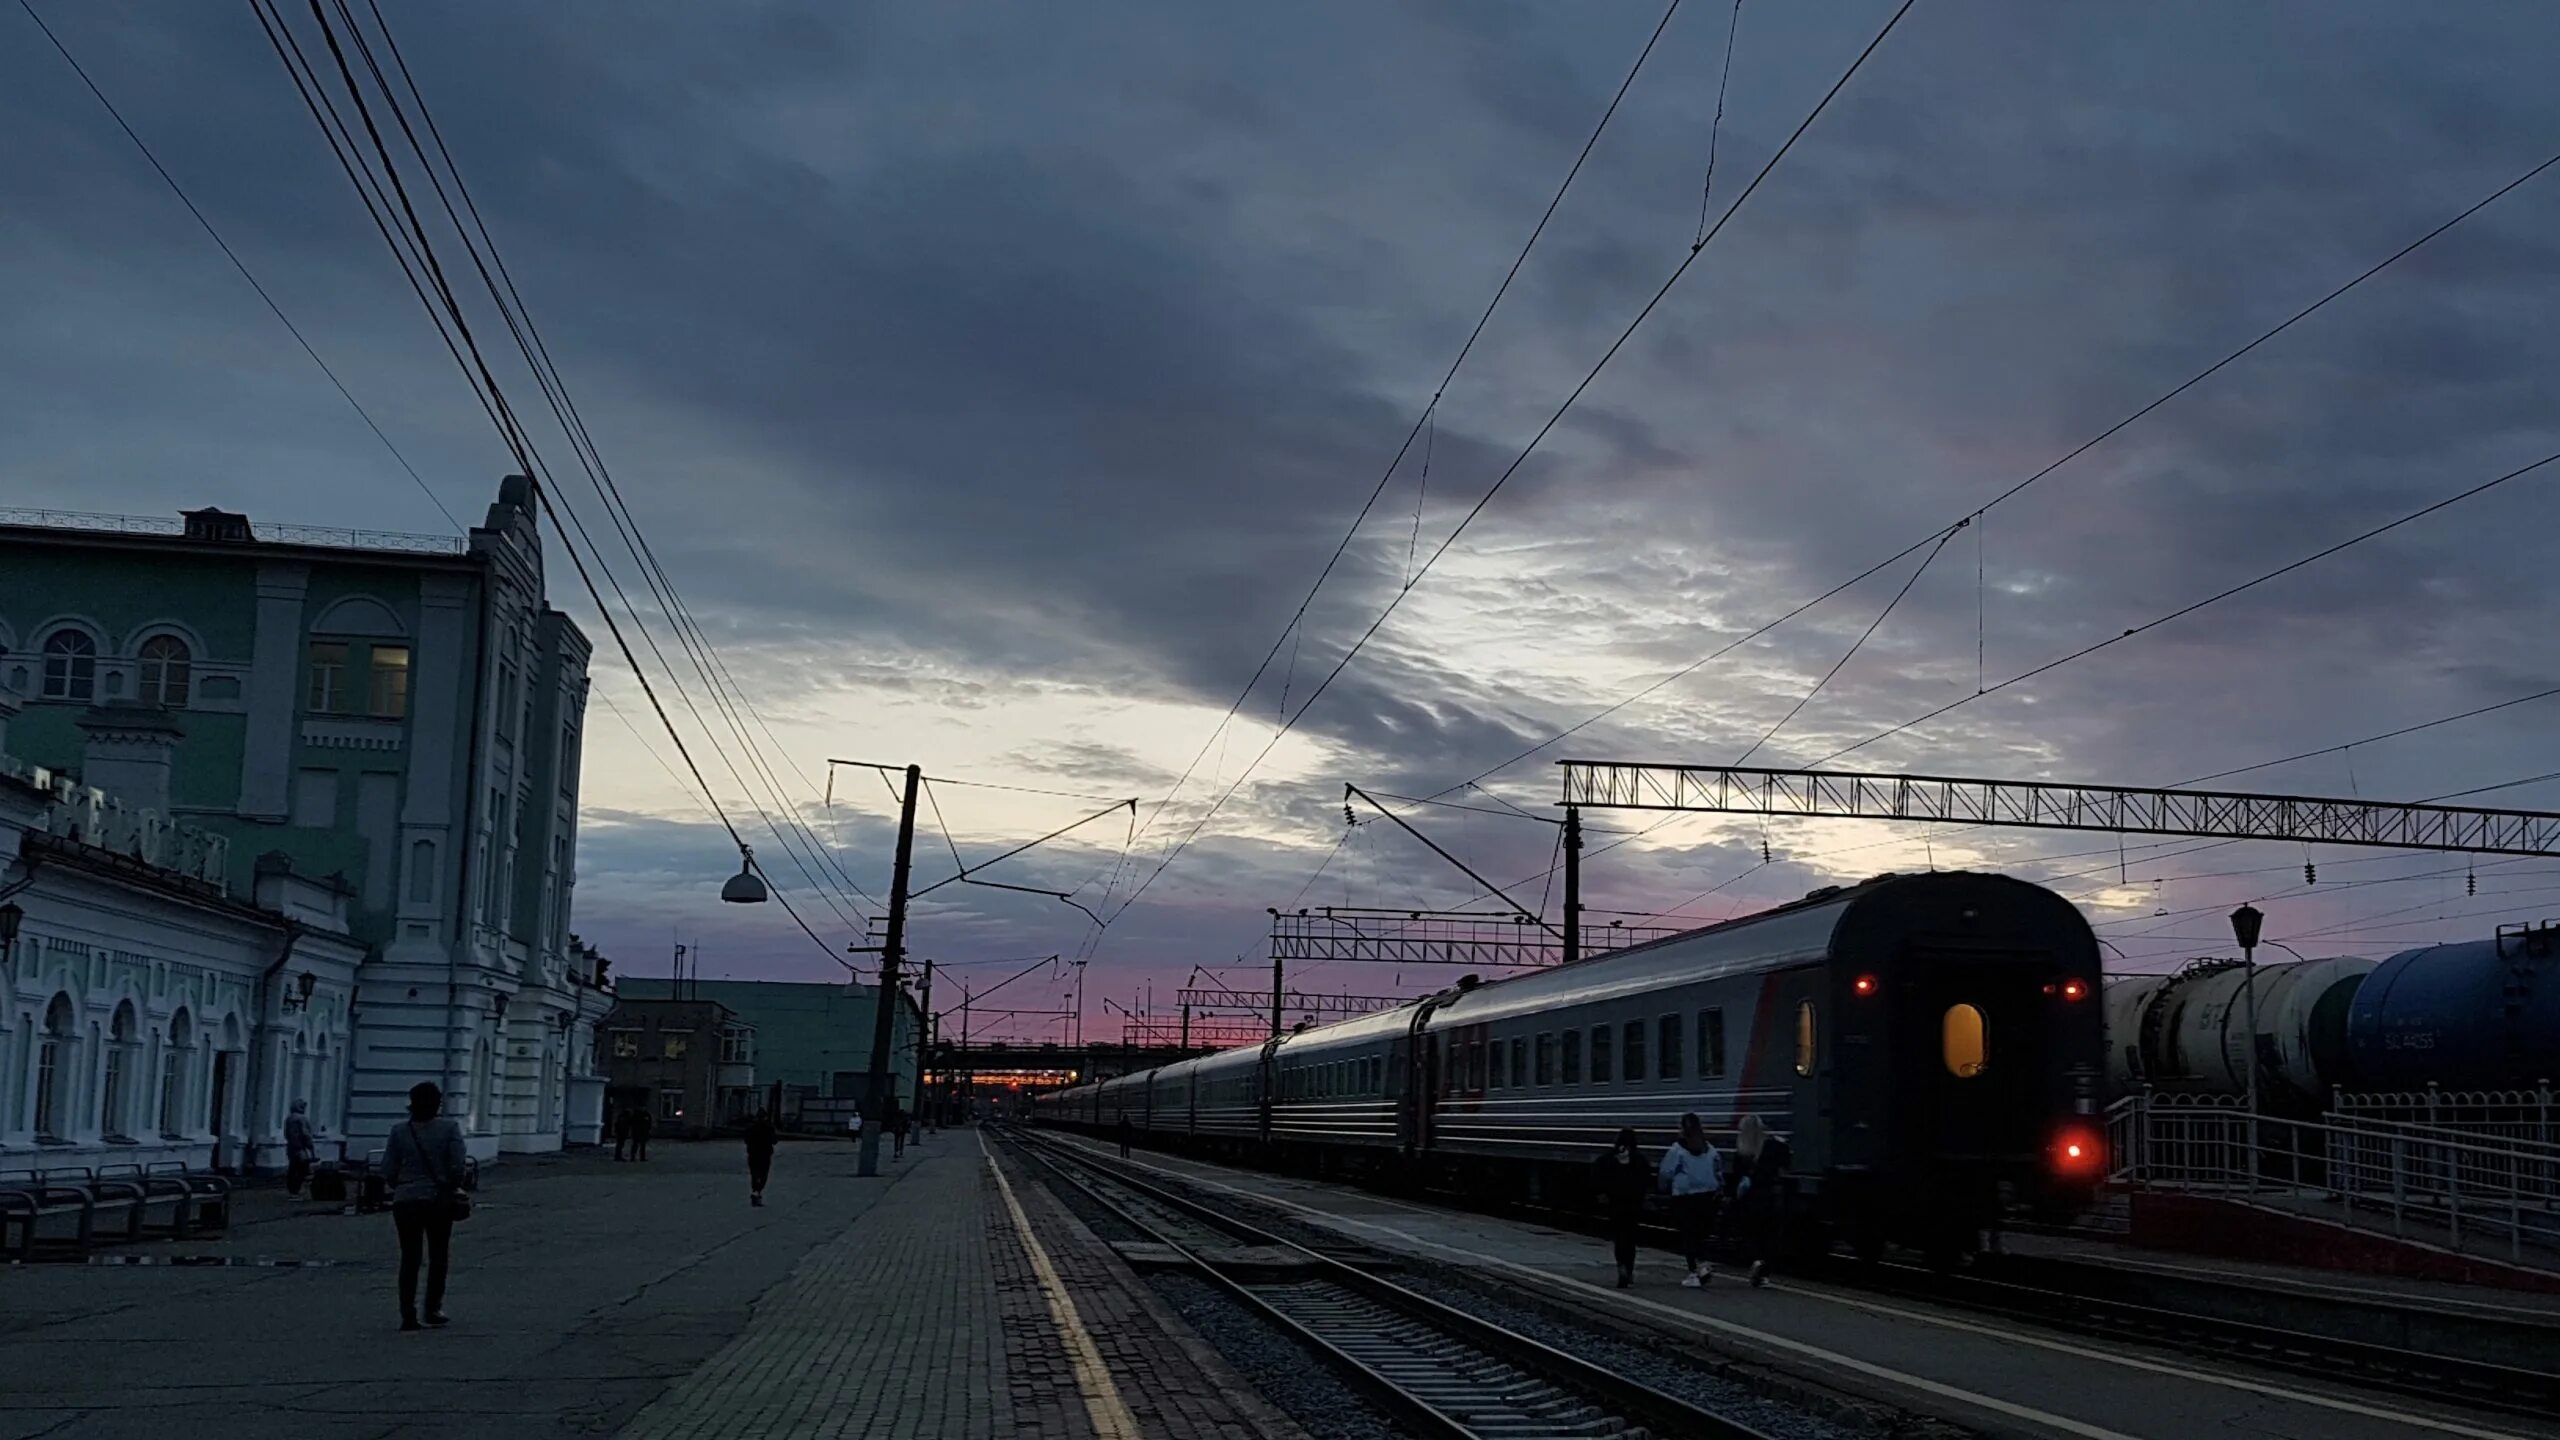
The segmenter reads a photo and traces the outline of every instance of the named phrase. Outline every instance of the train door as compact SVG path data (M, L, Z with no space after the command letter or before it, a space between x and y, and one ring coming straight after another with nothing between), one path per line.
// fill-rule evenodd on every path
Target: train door
M1428 1147L1436 1068L1435 1040L1425 1031L1433 1006L1427 1002L1418 1006L1406 1033L1390 1045L1388 1091L1396 1106L1399 1146L1408 1156Z
M1905 1074L1915 1092L1903 1111L1919 1153L1930 1168L1985 1175L2039 1160L2055 1106L2049 1050L2051 1028L2045 984L2055 971L2049 957L2033 953L1920 953L1906 970L1920 997L1910 1016L1911 1064Z

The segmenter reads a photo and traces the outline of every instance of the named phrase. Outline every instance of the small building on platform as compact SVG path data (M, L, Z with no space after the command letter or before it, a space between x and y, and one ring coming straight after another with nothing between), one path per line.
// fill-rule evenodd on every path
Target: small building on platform
M607 1095L617 1107L642 1106L651 1114L655 1132L701 1137L718 1129L741 1128L762 1104L757 1083L755 1028L716 1000L625 998L605 1017Z
M755 1032L755 1071L768 1092L779 1086L781 1123L801 1130L837 1131L865 1098L876 1019L877 986L773 981L675 979L629 976L619 978L619 993L625 1000L670 998L678 994L724 1006ZM915 999L901 992L893 1013L891 1097L901 1108L914 1109L921 1016Z

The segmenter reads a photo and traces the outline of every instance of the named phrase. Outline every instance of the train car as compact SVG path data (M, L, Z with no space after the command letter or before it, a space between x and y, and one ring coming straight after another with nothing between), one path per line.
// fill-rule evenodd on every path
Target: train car
M1119 1095L1185 1096L1186 1107L1131 1116L1150 1139L1323 1171L1378 1171L1479 1192L1581 1199L1590 1161L1623 1126L1657 1152L1693 1111L1727 1152L1745 1114L1790 1140L1797 1229L1808 1236L1954 1247L1996 1220L2005 1197L2065 1208L2083 1202L2105 1171L2097 1109L2106 1061L2096 942L2076 909L2044 888L1994 875L1938 872L1828 888L1786 907L1560 967L1480 984L1473 978L1407 1005L1103 1085L1093 1109L1062 1091L1048 1113L1061 1123L1117 1124Z
M2492 939L2431 946L2399 952L2382 963L2354 994L2347 1024L2350 1069L2360 1089L2415 1092L2432 1083L2447 1089L2530 1087L2560 1079L2560 923L2541 926L2502 926Z
M2106 993L2110 1090L2122 1096L2145 1089L2238 1096L2248 1088L2250 970L2235 960L2203 960L2168 975L2128 977L2109 982ZM2349 1084L2347 1035L2350 1006L2375 963L2360 956L2334 956L2257 966L2254 983L2262 1104L2275 1113L2315 1115L2325 1106L2333 1088Z

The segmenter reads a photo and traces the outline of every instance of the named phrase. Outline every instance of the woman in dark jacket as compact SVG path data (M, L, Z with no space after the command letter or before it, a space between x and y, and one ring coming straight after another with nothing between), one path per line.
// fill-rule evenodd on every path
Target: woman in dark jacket
M409 1121L393 1127L385 1143L382 1177L390 1195L400 1248L399 1299L403 1331L422 1329L416 1291L423 1250L426 1270L425 1326L443 1326L448 1322L443 1310L452 1231L469 1162L464 1137L457 1121L440 1115L442 1092L434 1083L420 1083L409 1092Z
M1737 1148L1743 1174L1738 1184L1737 1215L1741 1237L1751 1257L1748 1282L1755 1287L1764 1286L1772 1261L1777 1258L1786 1220L1786 1194L1792 1157L1788 1142L1768 1130L1757 1114L1745 1116L1740 1125Z
M751 1183L751 1206L761 1206L778 1140L777 1127L770 1110L760 1110L746 1128L745 1139Z
M1617 1287L1628 1288L1632 1283L1638 1231L1643 1213L1643 1203L1654 1182L1654 1171L1640 1152L1635 1130L1621 1129L1614 1144L1595 1161L1597 1176L1596 1189L1601 1199L1618 1269Z

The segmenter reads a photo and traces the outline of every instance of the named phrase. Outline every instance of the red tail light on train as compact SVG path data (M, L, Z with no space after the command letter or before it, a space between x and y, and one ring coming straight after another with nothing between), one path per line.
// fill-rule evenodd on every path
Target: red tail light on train
M2059 1133L2052 1147L2051 1158L2054 1169L2063 1176L2074 1178L2093 1178L2100 1173L2104 1162L2103 1142L2094 1130L2074 1126L2066 1128Z

